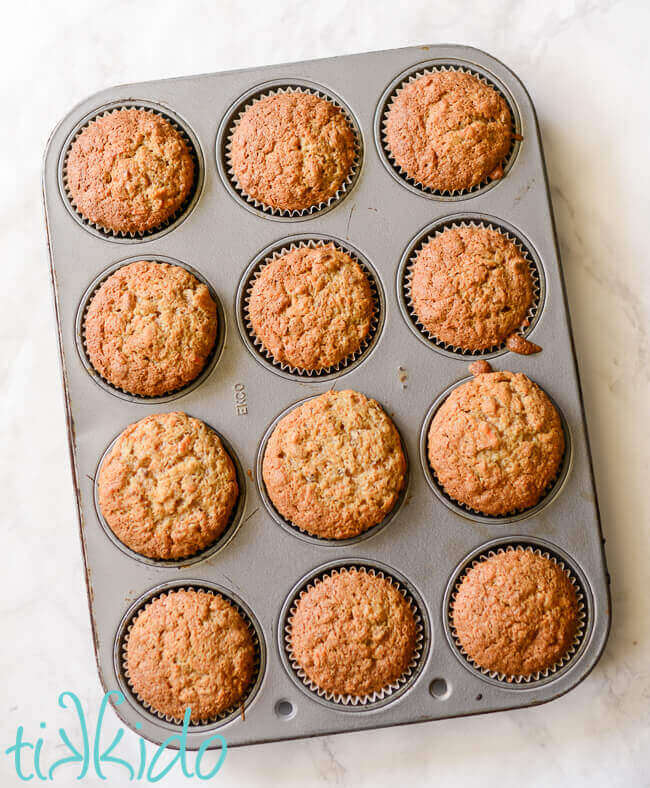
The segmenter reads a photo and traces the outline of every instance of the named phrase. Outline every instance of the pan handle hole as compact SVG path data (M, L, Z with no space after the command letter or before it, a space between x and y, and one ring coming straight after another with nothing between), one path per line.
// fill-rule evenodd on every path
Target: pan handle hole
M436 700L445 700L451 695L451 688L447 681L443 678L440 677L436 678L430 683L429 688L430 693Z
M284 720L288 720L294 717L296 713L296 709L292 702L286 699L281 699L276 702L274 710L277 717Z

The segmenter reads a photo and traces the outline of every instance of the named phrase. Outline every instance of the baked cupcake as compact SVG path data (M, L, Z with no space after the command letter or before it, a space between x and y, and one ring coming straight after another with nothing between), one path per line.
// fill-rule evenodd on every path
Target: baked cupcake
M503 675L510 680L520 677L529 677L557 666L570 652L579 628L579 606L575 586L561 567L553 560L529 549L518 547L493 554L475 564L463 578L452 600L452 622L454 638L470 660L482 670Z
M67 192L76 210L87 220L102 229L116 233L136 234L154 230L171 218L184 204L194 187L195 170L192 154L182 135L171 123L159 115L143 109L120 109L98 117L89 123L74 140L67 158L65 174Z
M135 695L155 713L181 721L188 706L191 710L190 720L195 723L211 721L238 704L244 699L256 675L256 648L248 624L233 605L219 595L203 591L181 589L168 592L148 603L137 615L127 635L124 658L127 679Z
M246 196L270 208L287 211L302 211L326 202L335 195L350 175L355 158L355 134L343 111L331 102L312 94L294 91L269 95L250 105L238 121L231 142L229 161L236 183Z
M85 315L84 330L87 354L93 366L104 379L126 392L142 396L158 396L177 390L191 382L202 372L215 344L217 329L217 310L208 288L185 269L177 266L143 260L121 267L104 282L93 296Z
M510 152L512 136L512 118L507 102L496 90L469 73L454 71L436 71L423 75L404 85L392 100L385 120L385 140L389 155L407 177L427 188L439 191L454 191L470 189L488 180L502 177L504 161Z
M454 389L435 414L428 433L428 459L437 480L451 498L482 514L493 516L504 515L532 507L539 502L558 473L563 459L565 444L561 420L557 410L545 393L524 374L499 371L480 374Z
M403 595L389 580L366 571L353 569L340 569L317 582L301 595L289 623L290 630L289 643L292 660L316 689L334 695L365 697L395 685L407 672L415 654L417 627L412 609Z
M105 521L119 540L135 552L152 559L167 560L186 558L204 550L218 539L228 526L239 492L234 464L216 433L200 421L181 412L151 415L127 427L117 439L102 463L99 474L98 491L99 506Z
M534 287L530 267L520 248L502 233L489 227L467 226L454 226L446 229L426 242L417 253L409 275L411 304L418 321L432 337L453 347L471 351L484 350L501 344L524 325L534 297Z
M329 391L298 406L280 420L269 438L264 455L262 471L267 493L277 511L289 522L313 536L330 539L344 539L356 536L381 522L395 507L406 479L406 461L397 429L378 403L355 391Z
M247 305L247 312L254 335L275 362L304 370L317 371L332 367L359 350L369 334L375 310L374 302L368 278L357 261L331 243L315 247L301 246L284 253L264 265L252 286Z

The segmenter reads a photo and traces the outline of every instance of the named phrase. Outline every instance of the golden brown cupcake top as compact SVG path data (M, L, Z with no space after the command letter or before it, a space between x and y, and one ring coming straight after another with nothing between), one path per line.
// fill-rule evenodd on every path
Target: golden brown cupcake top
M490 227L450 227L425 243L416 255L411 274L411 298L414 311L419 321L433 337L452 346L473 351L482 350L498 345L523 325L533 299L533 282L529 265L519 248L502 233Z
M183 590L168 592L149 603L137 616L129 632L126 647L126 666L129 682L135 694L155 711L178 720L183 719L187 707L191 708L191 722L209 721L238 703L245 695L255 677L256 653L253 638L246 622L235 608L221 596L203 591Z
M385 123L386 144L392 158L408 177L428 188L443 191L452 191L469 189L491 178L503 177L502 165L510 150L512 135L512 117L505 99L495 90L471 74L451 71L426 74L401 87L390 106Z
M503 515L534 506L542 497L559 470L565 446L560 416L546 394L524 374L501 371L479 375L455 388L435 414L428 434L428 460L439 482L452 499L486 515Z
M263 460L263 478L270 500L281 515L299 528L321 538L342 539L353 537L380 523L394 507L405 483L406 463L399 436L394 424L378 403L355 391L329 391L296 407L279 421L268 441Z
M290 623L290 640L292 656L311 682L324 691L339 695L365 696L389 687L405 674L414 655L417 631L414 615L404 596L389 580L358 569L341 569L318 582L300 597Z
M217 327L216 305L206 286L181 267L148 261L138 261L120 268L107 279L93 296L85 317L84 328L87 353L93 366L107 381L129 393L146 396L161 395L178 389L195 379L202 371L215 343Z
M452 621L458 641L471 660L482 669L502 674L512 679L519 676L530 676L551 668L562 660L570 650L578 628L578 604L575 587L566 574L554 561L526 549L518 548L498 553L478 562L463 579L452 604Z
M307 93L291 92L264 97L247 108L237 125L232 138L230 162L236 181L246 195L271 208L290 211L300 211L327 201L334 196L349 175L355 158L355 135L343 111L328 100Z
M76 209L84 218L104 229L120 233L135 234L155 229L178 211L192 190L195 175L193 159L184 138L165 118L143 109L121 109L95 119L74 139L66 164L67 190Z
M332 242L315 248L301 247L288 251L265 265L253 285L248 305L248 313L255 335L276 361L305 370L320 370L333 366L358 350L369 333L374 310L374 303L368 279L359 264L347 254L337 249Z
M102 463L99 476L99 505L105 520L120 541L142 555L156 559L180 559L197 553L216 541L226 528L239 492L234 465L216 433L200 421L181 412L151 415L127 427L120 435Z

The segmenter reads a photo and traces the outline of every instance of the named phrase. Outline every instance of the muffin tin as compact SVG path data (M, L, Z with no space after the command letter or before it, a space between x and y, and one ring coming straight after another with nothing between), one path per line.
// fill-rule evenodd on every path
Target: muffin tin
M71 457L95 649L101 683L106 690L121 689L125 698L115 709L126 725L158 744L179 726L149 713L131 693L121 668L121 647L135 610L170 587L205 587L231 598L247 615L259 640L259 673L243 710L213 723L190 727L187 744L194 749L217 731L233 746L396 725L540 704L568 692L590 672L604 649L610 622L609 584L579 387L537 121L530 98L517 77L495 58L469 47L434 45L117 87L97 93L76 107L53 131L44 160L44 197ZM494 367L524 372L543 387L560 409L569 446L560 476L538 507L506 518L481 518L445 500L427 466L422 435L441 396L467 376L468 355L435 345L413 324L404 298L403 275L414 244L440 223L483 222L503 227L523 244L539 272L539 298L528 336L544 349L538 355L518 356L501 347L490 353ZM264 491L258 465L268 428L287 407L334 387L356 389L378 400L394 419L409 459L408 487L394 515L362 538L339 543L309 538L279 518ZM97 465L118 432L148 414L177 409L204 420L223 436L238 467L242 493L228 542L194 560L152 563L120 547L103 526L94 503ZM109 386L88 365L83 345L83 314L88 296L115 266L137 259L179 261L207 282L220 303L218 345L206 373L190 386L162 398L136 398ZM402 688L374 704L331 703L302 684L285 650L284 625L295 596L312 579L342 566L361 566L391 577L416 604L421 617L421 654L413 675ZM540 680L510 684L480 673L460 653L449 630L448 608L455 581L474 558L506 544L530 545L561 560L580 584L585 619L580 642L569 662ZM242 296L253 270L275 249L325 239L354 250L376 278L378 313L374 337L358 358L324 376L304 376L270 363L250 342L242 309ZM174 119L194 145L199 178L186 210L161 230L141 237L116 237L89 226L78 217L65 194L64 165L69 144L81 127L96 115L119 106L142 106ZM317 211L279 217L241 198L227 172L226 145L233 119L247 102L270 91L299 87L335 99L351 117L358 130L358 168L338 196ZM392 165L382 145L382 117L394 91L410 75L441 68L466 69L495 86L509 102L518 134L502 178L461 194L433 194L406 180Z

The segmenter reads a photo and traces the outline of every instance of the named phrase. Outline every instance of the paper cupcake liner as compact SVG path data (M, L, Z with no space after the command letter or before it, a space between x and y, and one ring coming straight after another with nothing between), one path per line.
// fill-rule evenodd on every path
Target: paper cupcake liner
M516 331L525 337L534 327L541 305L541 275L537 263L527 247L519 237L495 223L487 221L460 220L441 224L433 231L423 236L412 249L407 263L403 271L401 283L402 293L409 318L417 330L435 347L458 356L471 358L492 355L507 350L506 339L500 343L487 348L475 350L452 345L437 338L419 320L412 298L411 287L414 268L418 254L426 244L434 238L439 236L446 230L456 228L474 228L491 229L498 232L515 245L520 253L527 262L533 283L533 297L525 318Z
M429 461L428 452L429 431L436 414L451 392L469 379L465 379L449 389L447 394L437 404L430 417L426 419L421 436L421 448L423 464L428 472L429 478L440 495L454 508L458 509L468 517L478 522L500 524L505 524L520 519L526 519L539 511L552 501L562 487L570 469L572 453L571 436L563 414L555 402L551 401L559 414L564 438L564 451L556 472L545 488L538 501L530 507L515 509L500 515L490 515L473 508L466 504L459 501L449 494L437 476Z
M333 238L329 240L308 239L296 241L277 247L250 272L244 288L240 289L241 297L239 306L250 347L268 364L288 374L302 378L320 378L340 373L357 362L374 345L383 315L382 301L379 294L379 287L374 273L353 249ZM300 248L319 248L330 244L334 245L337 250L350 256L360 267L365 275L370 286L373 302L373 312L368 333L357 350L347 356L336 364L321 369L311 370L293 366L275 359L256 335L249 316L248 307L253 288L257 279L267 265L285 254Z
M553 677L574 657L583 642L587 626L587 610L585 592L575 573L562 559L547 551L529 544L512 543L494 548L474 558L459 574L454 584L447 608L447 630L459 653L467 664L476 672L495 681L507 684L528 685ZM545 670L526 675L508 675L483 668L470 657L462 646L453 624L453 606L462 582L470 570L482 562L496 555L517 550L524 550L549 560L560 567L575 588L578 607L578 619L576 631L572 644L565 654L555 663Z
M197 271L181 261L157 255L143 255L129 258L111 266L99 275L91 284L82 297L76 317L76 342L81 361L95 382L109 392L129 401L150 404L169 401L184 395L198 387L209 375L218 361L224 344L225 319L219 299L209 282ZM182 268L207 287L217 307L217 329L214 344L200 372L191 380L181 386L158 395L136 394L116 385L104 377L93 365L87 347L85 330L87 313L91 303L101 286L114 274L124 266L141 261L151 262L176 266Z
M501 179L492 179L488 177L471 188L451 190L440 190L429 187L409 176L393 158L386 136L386 126L388 114L394 101L405 86L423 76L443 72L453 72L469 74L480 80L484 84L497 92L506 102L511 114L513 135L509 152L501 163L505 177L514 160L518 147L520 132L517 121L518 115L515 111L511 100L498 85L483 74L469 67L449 64L419 68L400 81L398 85L393 89L385 102L381 112L380 127L379 133L382 150L388 162L396 174L413 188L430 195L447 199L460 198L477 193Z
M186 129L179 120L147 103L137 102L122 102L97 113L80 125L69 140L64 152L60 172L60 184L65 200L81 225L107 238L127 240L138 240L147 239L168 229L178 221L188 210L197 196L202 179L202 162L195 143ZM180 134L186 144L194 165L194 179L192 187L186 198L179 208L164 221L155 227L141 232L127 232L113 230L90 220L79 211L68 188L67 163L73 144L84 130L97 120L125 109L137 109L163 118Z
M151 566L185 568L210 558L227 546L234 537L242 523L242 519L246 503L246 482L240 462L233 448L223 435L210 425L203 421L206 427L218 437L235 470L235 476L238 488L238 493L231 510L225 527L214 541L201 549L195 552L179 558L153 558L137 552L119 539L105 518L99 503L99 480L102 467L107 457L123 433L123 430L110 442L99 460L93 481L93 496L96 515L107 536L122 552L139 562Z
M295 82L287 82L286 84L258 93L247 99L237 108L225 131L225 143L222 154L225 175L234 191L242 201L261 213L273 218L296 219L312 216L327 210L343 199L356 182L361 168L363 149L361 132L350 110L337 98L327 91ZM244 188L239 184L231 164L232 138L245 112L259 101L268 97L287 93L301 93L313 95L328 101L339 109L346 119L355 137L355 156L347 177L334 195L327 200L300 210L279 209L268 205L247 194Z
M249 615L233 598L209 588L199 585L189 584L168 589L149 598L133 613L119 644L121 671L125 682L133 698L151 715L169 724L182 726L184 720L167 715L160 712L148 703L137 693L130 680L127 663L127 649L130 632L139 614L155 601L177 591L201 591L223 599L233 606L246 623L252 638L255 650L255 657L254 674L249 686L240 700L235 704L217 715L188 723L191 728L219 724L245 713L246 704L255 694L259 683L262 661L262 652L258 632Z
M322 572L309 579L294 598L285 618L283 630L284 634L284 648L291 669L302 684L312 693L321 699L338 706L353 707L365 710L391 697L396 693L405 691L418 675L426 647L426 638L422 615L419 607L412 595L404 585L382 570L369 565L361 565L353 563ZM413 614L416 626L416 642L412 658L405 672L394 682L378 691L362 696L333 693L320 688L307 676L298 663L293 653L291 643L291 627L297 604L302 597L325 579L350 570L354 570L385 579L399 591L408 603Z

